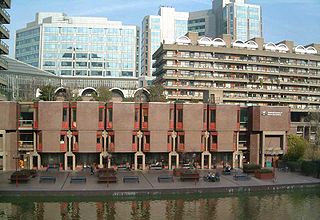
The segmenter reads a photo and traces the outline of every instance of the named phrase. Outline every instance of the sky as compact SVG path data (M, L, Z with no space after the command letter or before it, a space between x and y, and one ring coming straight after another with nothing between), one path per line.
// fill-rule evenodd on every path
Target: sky
M211 9L211 0L11 0L11 7L8 11L11 17L11 24L7 26L10 31L10 39L8 43L10 48L10 52L9 56L13 57L14 45L14 37L16 30L25 27L27 23L33 21L37 12L63 12L70 16L89 16L106 17L110 20L117 21L121 21L125 24L131 24L140 26L144 16L149 15L156 15L160 6L172 6L178 11L184 11L188 12L193 11ZM320 0L247 0L247 3L256 4L262 6L263 26L263 36L266 42L272 42L276 43L285 39L294 41L296 45L300 44L305 45L312 43L320 43Z

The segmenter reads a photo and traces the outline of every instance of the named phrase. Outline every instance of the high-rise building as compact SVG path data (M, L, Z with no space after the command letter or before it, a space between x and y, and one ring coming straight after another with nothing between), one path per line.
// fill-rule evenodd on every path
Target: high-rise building
M262 20L261 9L259 5L247 4L245 0L213 0L212 5L216 20L216 36L224 34L231 34L235 40L239 40L246 41L255 37L262 37Z
M0 70L4 70L8 69L8 65L4 58L3 60L2 54L3 55L7 55L9 53L9 49L8 45L4 42L3 43L2 39L9 39L9 30L2 24L9 24L10 22L10 17L9 13L4 9L6 9L10 8L11 4L11 0L0 0ZM7 84L3 77L2 78L0 74L0 96L3 95L1 91L3 91L6 84ZM1 96L0 98L1 100Z
M34 21L27 24L25 28L17 30L15 45L15 57L19 60L31 65L52 73L63 76L100 77L108 77L112 78L119 77L131 79L138 76L139 68L139 30L137 26L129 25L124 25L118 21L110 21L106 18L100 17L70 17L63 13L37 13Z
M216 26L215 21L216 23L214 12L211 8L210 10L206 10L191 12L189 13L188 30L189 31L196 32L201 36L215 36L216 32L215 27L216 29Z
M159 47L161 42L172 42L178 37L186 34L188 30L188 22L189 12L176 12L175 8L169 7L160 7L158 15L149 15L145 17L142 22L142 29L141 52L141 75L143 76L152 77L152 55Z

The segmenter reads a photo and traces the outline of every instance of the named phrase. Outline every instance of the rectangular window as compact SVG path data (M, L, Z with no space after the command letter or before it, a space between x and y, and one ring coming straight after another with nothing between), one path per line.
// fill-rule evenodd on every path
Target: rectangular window
M76 122L77 118L76 112L76 108L73 108L72 111L72 116L73 122Z
M180 135L179 138L180 144L184 144L184 135Z
M207 110L205 108L203 111L203 122L205 123L206 122L207 114Z
M63 108L63 117L62 118L63 122L66 122L67 120L67 108Z
M150 135L146 135L145 138L146 136L146 144L150 144Z
M62 143L63 142L64 144L64 138L65 136L64 135L60 135L60 143Z
M140 110L136 108L135 111L135 122L138 122L138 119L139 115L138 117L139 111Z
M99 137L97 137L97 144L100 144L101 142L101 138Z
M135 144L136 140L135 142L136 139L136 136L134 135L132 135L132 144Z
M99 122L103 121L103 108L99 108Z
M148 109L143 109L143 120L144 122L148 122Z
M216 110L211 110L210 113L210 121L211 123L216 122Z
M182 109L178 109L178 122L182 122L183 120L183 110Z
M108 118L109 122L112 122L113 114L112 108L109 108L108 111Z

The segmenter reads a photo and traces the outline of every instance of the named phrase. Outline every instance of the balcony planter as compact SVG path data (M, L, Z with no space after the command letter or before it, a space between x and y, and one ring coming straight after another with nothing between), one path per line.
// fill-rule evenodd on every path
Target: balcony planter
M266 169L259 169L261 170L256 170L254 173L255 177L262 180L268 179L272 179L274 176L274 172L273 174L272 170Z

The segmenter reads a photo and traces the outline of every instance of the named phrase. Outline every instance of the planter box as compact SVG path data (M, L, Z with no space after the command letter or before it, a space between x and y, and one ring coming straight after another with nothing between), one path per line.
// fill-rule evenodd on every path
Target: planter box
M262 173L258 171L255 171L255 176L256 178L264 180L265 179L273 179L274 175L273 171L272 173Z
M186 171L188 169L182 168L174 168L173 171L173 175L179 177L181 176L181 173Z

